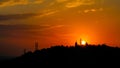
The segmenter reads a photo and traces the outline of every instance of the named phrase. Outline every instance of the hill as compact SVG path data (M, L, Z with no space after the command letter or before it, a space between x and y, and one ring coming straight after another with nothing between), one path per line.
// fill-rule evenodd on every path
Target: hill
M13 66L17 65L18 66L23 66L32 67L30 66L39 67L61 67L65 66L69 67L73 66L73 67L77 66L75 67L85 67L90 66L88 67L93 66L91 67L100 66L98 67L103 66L109 66L113 65L115 66L119 66L120 58L120 48L114 47L110 47L106 45L100 45L96 46L92 45L88 45L84 46L73 46L69 47L61 46L54 46L50 48L43 49L34 51L35 52L28 52L20 56L10 60L6 61L0 64L5 65L3 64Z

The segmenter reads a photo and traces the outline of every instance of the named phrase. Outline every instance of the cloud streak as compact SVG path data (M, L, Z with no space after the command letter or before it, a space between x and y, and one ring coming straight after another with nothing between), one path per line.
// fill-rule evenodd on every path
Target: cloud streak
M0 15L0 21L15 20L22 19L30 18L37 15L38 14L34 14L30 13L32 14L19 14L7 15Z
M25 37L30 36L28 37L37 36L44 36L43 32L44 33L49 31L53 31L54 29L58 29L64 27L64 25L0 25L0 32L1 30L0 35L1 39L4 38L12 38L21 37Z
M55 0L59 3L62 3L70 0Z
M67 8L72 8L77 7L83 5L91 5L95 3L94 0L73 0L75 1L68 2L66 5Z
M103 11L103 8L96 9L94 8L92 9L87 9L82 12L86 13L93 12Z
M28 13L24 14L18 14L4 15L0 15L0 21L14 20L26 19L35 17L39 18L47 16L52 15L58 12L57 10L48 10L50 11L46 11L38 13L30 13L26 14Z
M1 0L0 3L0 7L12 6L21 5L36 4L39 4L43 2L43 0Z

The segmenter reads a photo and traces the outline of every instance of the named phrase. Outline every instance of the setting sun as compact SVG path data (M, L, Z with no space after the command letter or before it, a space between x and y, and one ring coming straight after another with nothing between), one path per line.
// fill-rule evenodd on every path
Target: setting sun
M86 41L82 40L81 43L83 45L87 44L86 43Z

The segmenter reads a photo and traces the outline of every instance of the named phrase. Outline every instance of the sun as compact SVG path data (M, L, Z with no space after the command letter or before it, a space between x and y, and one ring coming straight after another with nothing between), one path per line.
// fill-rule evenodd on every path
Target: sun
M86 41L82 40L81 43L82 45L86 45Z

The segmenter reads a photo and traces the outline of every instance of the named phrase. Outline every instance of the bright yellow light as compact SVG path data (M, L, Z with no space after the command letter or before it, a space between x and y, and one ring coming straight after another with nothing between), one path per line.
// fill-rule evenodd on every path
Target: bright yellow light
M81 43L83 45L87 44L86 43L86 41L82 40Z

